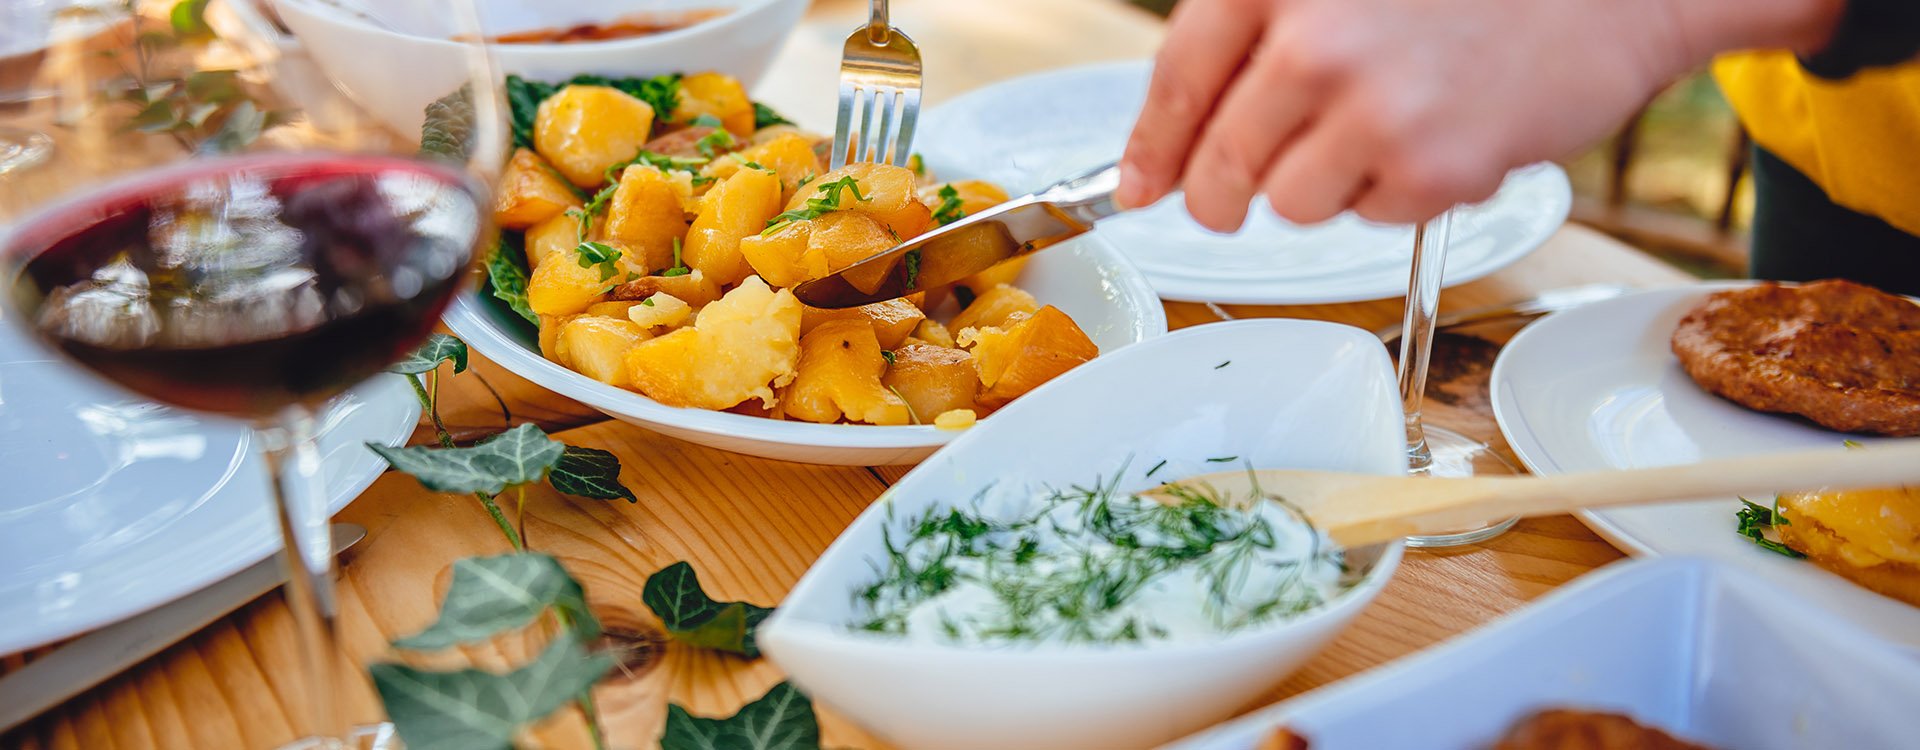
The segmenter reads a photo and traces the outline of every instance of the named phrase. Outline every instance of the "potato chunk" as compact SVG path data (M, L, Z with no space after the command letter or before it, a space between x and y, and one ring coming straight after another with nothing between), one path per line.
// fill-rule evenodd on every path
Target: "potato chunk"
M994 328L980 329L972 351L983 388L977 400L984 407L997 408L1098 355L1098 348L1068 315L1051 306L1046 306L1004 331Z
M536 112L534 127L534 143L536 150L573 184L582 188L594 188L606 182L605 171L613 165L632 158L649 138L655 114L648 103L611 87L580 85L568 85L541 103Z
M607 238L632 250L631 260L643 274L666 269L672 265L674 242L684 239L689 227L685 214L691 200L688 173L676 171L670 174L649 165L636 165L623 171L619 184L611 199L605 229Z
M729 177L750 162L774 171L780 178L782 207L791 200L804 182L809 183L826 170L812 148L812 140L798 134L788 133L761 142L733 154L716 159L704 173L711 177L722 179Z
M564 366L570 366L560 346L560 333L566 322L576 316L570 315L562 316L540 315L538 327L538 348L543 357Z
M909 300L901 298L853 308L839 309L826 309L803 306L801 332L804 336L823 323L835 320L856 320L868 323L873 329L881 347L885 349L893 349L900 346L917 325L925 319L924 313Z
M559 335L560 347L566 354L569 367L595 380L618 387L630 387L631 381L624 365L627 350L650 337L644 328L625 319L588 315L573 318L562 325Z
M942 192L948 188L952 188L952 199L956 202L954 206L957 215L950 218L963 218L1008 200L1009 196L1004 190L992 183L980 180L961 180L952 182L928 185L920 189L919 194L922 201L936 210L943 207L948 199Z
M528 228L525 234L525 246L526 256L530 269L537 270L543 260L558 253L570 253L579 245L580 221L577 215L564 212Z
M887 389L881 382L887 366L871 327L859 320L838 320L821 324L802 339L798 375L782 394L781 403L788 416L817 423L834 423L844 417L849 421L881 425L904 425L911 421L911 411L904 400Z
M1000 285L984 292L950 321L947 328L958 333L968 328L1007 327L1009 318L1016 313L1033 313L1040 307L1036 299L1024 290L1008 285Z
M687 266L704 272L707 277L724 286L735 285L752 272L741 253L740 244L743 239L761 233L769 219L779 211L780 184L778 176L773 172L755 169L743 169L708 192L704 199L704 207L687 232L683 258Z
M582 203L572 186L533 151L522 148L516 150L502 173L496 193L495 223L505 229L522 230L548 220L570 208L579 207Z
M696 269L687 274L672 276L647 276L622 284L612 291L612 299L637 301L651 298L656 294L665 293L696 307L701 307L721 298L720 286L704 276L704 272Z
M975 410L980 381L973 356L964 350L929 345L917 344L902 347L893 351L893 361L887 369L882 381L892 392L900 396L923 421L930 421L932 417L954 410Z
M686 76L681 80L679 105L671 115L675 122L690 122L702 115L711 115L719 120L729 132L738 137L744 138L753 135L755 117L753 105L741 83L730 76L716 72L704 72Z
M757 277L749 277L737 287L701 311L694 325L639 343L626 353L626 367L636 390L667 405L722 410L756 397L770 409L775 403L774 388L785 386L794 379L799 357L800 303L786 290L775 291Z
M604 278L599 267L582 267L573 252L569 250L555 253L535 268L528 284L528 303L534 312L541 315L567 315L581 313L590 305L604 300L612 282Z
M958 344L947 327L932 319L923 319L918 322L905 343L924 343L947 348L957 348Z
M793 210L805 207L808 200L822 196L820 188L834 184L847 177L852 177L862 199L856 199L852 191L841 190L839 206L843 209L868 214L904 238L924 232L931 222L929 209L918 200L914 188L914 176L908 168L884 164L864 163L851 163L820 176L795 193L783 210Z
M663 291L636 303L626 310L626 314L629 320L646 328L663 327L677 327L685 323L692 315L692 307L687 303Z
M775 286L790 287L805 281L819 278L895 246L892 236L879 221L866 214L852 211L834 211L811 220L796 221L780 227L770 234L747 236L740 243L742 255L753 270Z
M1032 256L1026 255L1007 260L959 281L953 286L966 288L971 296L977 297L999 286L1013 284Z

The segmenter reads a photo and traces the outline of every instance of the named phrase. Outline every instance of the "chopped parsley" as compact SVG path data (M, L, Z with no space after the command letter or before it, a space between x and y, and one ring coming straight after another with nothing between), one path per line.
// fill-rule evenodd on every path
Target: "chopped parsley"
M694 157L675 157L641 149L634 157L608 167L604 174L609 182L617 181L622 171L628 167L640 164L650 165L663 171L675 171L694 172L709 162L710 158Z
M1778 498L1776 497L1774 507L1762 506L1742 498L1740 500L1744 507L1736 512L1737 525L1737 533L1748 538L1761 548L1792 558L1804 558L1803 554L1788 547L1783 543L1770 538L1766 532L1778 526L1790 525L1785 516L1778 511Z
M790 125L795 124L771 108L759 102L754 102L753 107L755 115L754 129L757 130L776 125Z
M579 220L579 225L577 229L577 241L584 243L590 234L593 221L595 216L605 211L607 204L617 190L617 183L612 183L604 187L593 195L582 208L574 209L567 209L566 213Z
M682 252L682 240L676 236L672 241L672 266L662 271L660 275L664 277L675 277L690 274L690 269L683 263Z
M921 251L917 249L906 252L904 256L906 271L905 288L910 289L915 288L920 271Z
M1217 365L1213 369L1219 370L1226 367L1231 364L1231 360L1226 360Z
M817 197L808 199L802 208L786 211L770 219L761 234L765 236L774 232L793 222L814 219L832 211L844 209L842 192L850 192L856 201L866 202L872 199L863 195L856 179L850 175L837 180L819 185L817 189Z
M927 173L923 158L919 153L910 153L907 163L907 166L913 173L916 177L925 177Z
M620 249L603 243L588 241L582 241L575 249L576 259L581 268L599 268L601 282L607 281L619 273L618 261L622 254Z
M1236 456L1226 456L1209 458L1205 460L1210 463L1224 463L1233 461L1239 458L1236 454Z
M962 202L956 189L950 184L942 187L937 194L941 201L940 205L933 211L933 218L937 224L943 226L959 220L967 214L961 209Z
M896 356L894 352L889 350L881 350L881 356L889 366L896 364Z
M695 144L696 150L708 159L713 159L718 151L730 150L737 145L737 141L731 133L723 128L717 128L699 139Z
M717 117L709 113L703 113L692 120L689 124L698 127L708 127L719 128L723 127L723 122Z
M651 298L640 300L639 304L642 306L653 307L656 305Z

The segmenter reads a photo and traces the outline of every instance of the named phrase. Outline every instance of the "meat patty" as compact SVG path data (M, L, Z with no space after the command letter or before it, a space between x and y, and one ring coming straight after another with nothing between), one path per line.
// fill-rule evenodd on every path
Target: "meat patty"
M1709 750L1706 746L1678 739L1657 728L1640 724L1633 719L1621 714L1570 709L1546 709L1533 714L1514 725L1506 736L1493 746L1493 750Z
M1772 283L1714 294L1683 317L1670 342L1685 371L1704 389L1746 407L1760 411L1798 414L1832 430L1899 436L1920 436L1920 304L1849 281L1829 280L1793 286Z

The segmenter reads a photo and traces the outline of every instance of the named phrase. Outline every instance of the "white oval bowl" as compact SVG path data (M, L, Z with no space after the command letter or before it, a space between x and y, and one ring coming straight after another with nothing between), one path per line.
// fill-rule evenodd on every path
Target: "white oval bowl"
M729 451L789 461L824 464L872 466L918 462L962 433L926 426L888 426L821 424L777 420L718 411L666 406L635 392L600 383L541 356L535 343L516 328L512 315L476 291L458 297L444 319L448 326L478 352L525 379L620 419L670 436ZM1052 304L1071 316L1101 349L1099 361L1123 347L1167 332L1164 308L1143 277L1114 247L1096 237L1084 236L1036 254L1016 282L1044 304ZM997 414L983 419L981 425L999 419Z
M403 135L418 134L426 105L467 83L460 47L448 39L455 28L447 21L445 6L425 0L359 0L364 6L329 0L272 0L279 14L313 60L362 106ZM630 39L568 44L501 44L490 46L499 72L541 81L561 81L577 75L649 76L678 72L720 71L738 79L749 89L759 80L807 8L808 0L653 0L645 9L734 8L727 15L676 30ZM564 2L534 2L530 0L477 0L487 34L563 26L585 21L608 20L636 10L633 0L568 0ZM391 30L357 16L342 7L374 7L377 18L396 27Z
M1368 568L1359 583L1326 605L1296 617L1203 642L1141 646L1040 646L1017 649L920 644L853 629L855 592L875 575L884 528L928 511L960 504L997 480L1079 485L1129 466L1121 491L1137 491L1169 479L1221 470L1209 457L1233 456L1263 468L1311 468L1394 475L1406 472L1403 420L1391 365L1378 340L1360 329L1312 320L1248 320L1189 328L1096 360L1036 389L919 466L856 519L810 568L756 636L765 653L808 695L900 746L916 748L1147 748L1226 718L1279 682L1344 628L1384 586L1402 555L1399 543L1349 551L1349 564ZM1164 459L1156 480L1143 476Z

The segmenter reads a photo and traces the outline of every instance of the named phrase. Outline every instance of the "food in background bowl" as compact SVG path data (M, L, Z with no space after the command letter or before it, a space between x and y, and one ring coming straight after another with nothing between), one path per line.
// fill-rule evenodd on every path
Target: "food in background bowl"
M812 422L962 427L1098 354L1098 347L1070 316L1010 284L1025 261L1012 260L952 285L850 310L809 309L787 288L838 271L912 237L1008 198L998 187L978 181L936 184L906 167L861 162L826 172L819 154L824 139L803 132L749 99L738 81L719 73L618 80L586 76L558 85L508 79L516 148L502 178L494 220L508 235L489 267L494 293L537 327L542 355L602 383L638 392L663 404Z
M1920 304L1849 281L1829 280L1793 286L1770 283L1715 293L1685 316L1672 335L1671 346L1686 372L1706 390L1753 410L1797 414L1833 430L1899 436L1920 436Z
M1713 750L1708 746L1676 738L1659 728L1641 723L1627 714L1571 708L1552 708L1535 712L1516 722L1499 741L1490 746L1487 750ZM1319 750L1309 739L1283 726L1266 737L1256 750Z
M725 15L731 11L724 9L707 9L676 12L644 12L628 13L610 20L575 23L559 26L505 32L489 36L487 41L497 44L561 44L599 42L638 37L678 30Z
M1876 592L1920 607L1920 487L1781 494L1775 502L1772 529L1786 548L1803 555L1816 564Z

